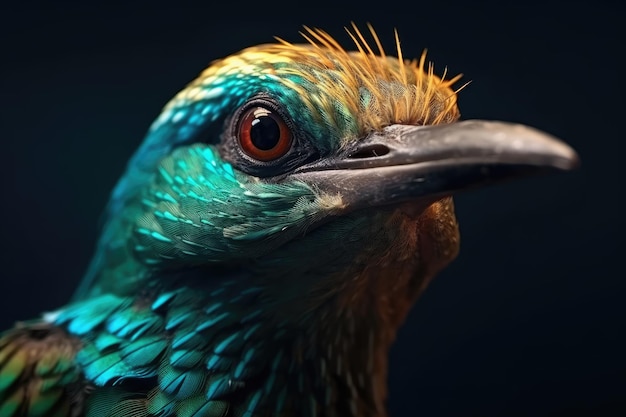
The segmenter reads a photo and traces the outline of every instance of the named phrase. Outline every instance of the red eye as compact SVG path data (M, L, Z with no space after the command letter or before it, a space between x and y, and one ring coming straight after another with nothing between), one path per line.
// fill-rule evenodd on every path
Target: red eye
M290 128L279 114L265 107L259 106L255 106L245 111L242 115L239 122L237 133L241 148L247 155L257 160L268 162L279 158L287 153L291 147L292 141L292 136Z

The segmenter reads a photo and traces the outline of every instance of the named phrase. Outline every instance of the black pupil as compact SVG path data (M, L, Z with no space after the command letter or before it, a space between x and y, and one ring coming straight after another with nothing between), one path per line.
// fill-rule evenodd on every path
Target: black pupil
M270 116L264 115L260 115L252 121L251 126L250 135L252 143L260 150L271 150L279 143L280 137L280 128L277 121Z

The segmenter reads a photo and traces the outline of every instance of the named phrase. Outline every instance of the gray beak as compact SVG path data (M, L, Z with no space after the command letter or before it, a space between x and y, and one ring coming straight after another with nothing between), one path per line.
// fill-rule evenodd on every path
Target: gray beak
M450 124L431 126L391 125L360 140L351 148L343 150L339 155L301 167L291 178L303 181L331 194L340 194L350 210L417 200L432 201L458 191L515 178L555 171L566 171L574 168L580 163L576 152L563 142L539 130L523 125L495 121L470 120Z

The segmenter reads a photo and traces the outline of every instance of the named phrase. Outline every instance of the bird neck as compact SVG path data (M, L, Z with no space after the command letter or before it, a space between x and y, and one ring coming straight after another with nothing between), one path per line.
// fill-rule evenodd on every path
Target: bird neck
M319 286L312 285L306 299L296 298L287 303L288 293L281 293L280 304L268 307L269 316L283 317L292 330L290 338L284 339L280 354L284 357L288 392L294 407L302 407L293 415L335 417L386 417L388 354L397 332L416 298L423 290L437 269L423 259L425 240L419 241L414 218L399 212L392 217L377 238L387 244L385 252L376 245L361 244L356 254L336 273L326 276L316 269L311 272ZM307 274L290 278L301 282L307 279ZM320 268L328 269L328 264L319 263ZM335 284L330 291L326 281ZM276 329L282 325L276 322ZM401 235L400 230L408 235Z
M458 227L454 218L452 200L444 199L416 215L410 205L396 210L388 218L379 232L369 234L374 245L363 239L359 245L352 242L351 248L358 247L357 251L352 253L347 267L344 253L344 267L340 271L324 278L321 271L313 272L320 287L312 286L308 297L318 301L301 319L303 334L292 342L291 357L300 359L300 369L306 376L304 381L312 381L308 392L315 400L316 406L324 409L311 415L335 416L386 417L388 353L398 330L416 299L424 290L432 278L455 257L458 251ZM280 309L288 314L298 310L285 303ZM303 384L293 393L296 398L301 397L307 384ZM336 284L332 291L328 292L327 280ZM319 263L324 270L333 270L327 264ZM311 405L302 401L303 408ZM300 304L306 304L307 300L300 300ZM299 415L309 415L302 410Z
M172 399L165 384L173 374L184 372L201 377L202 398L209 401L225 401L235 408L235 416L253 412L261 416L306 417L386 417L385 405L388 351L411 305L437 271L452 260L458 248L458 229L454 221L451 202L447 200L417 212L410 206L374 215L359 213L315 230L303 239L284 246L277 254L254 260L234 268L210 266L151 274L132 263L121 263L115 274L137 277L126 286L96 286L99 292L136 297L139 290L147 301L143 303L163 317L169 341L168 358L157 371L158 382L164 401L183 404L198 398L179 393Z
M345 310L339 313L333 307L326 310L317 311L321 319L311 328L310 332L295 340L292 351L295 356L304 353L303 365L300 370L306 374L305 380L312 381L308 395L314 397L318 411L312 415L324 416L383 417L387 416L385 404L387 393L387 374L388 350L393 340L395 331L390 329L381 329L377 323L381 322L375 315L361 316L357 311ZM302 406L310 406L305 401Z

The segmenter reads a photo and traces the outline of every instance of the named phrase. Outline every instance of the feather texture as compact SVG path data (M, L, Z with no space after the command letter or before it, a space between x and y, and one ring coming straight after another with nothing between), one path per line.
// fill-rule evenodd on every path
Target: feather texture
M79 370L74 361L74 357L81 343L60 329L45 323L35 322L21 324L14 329L4 333L0 338L0 417L62 417L77 416L81 411L84 398L83 382Z

